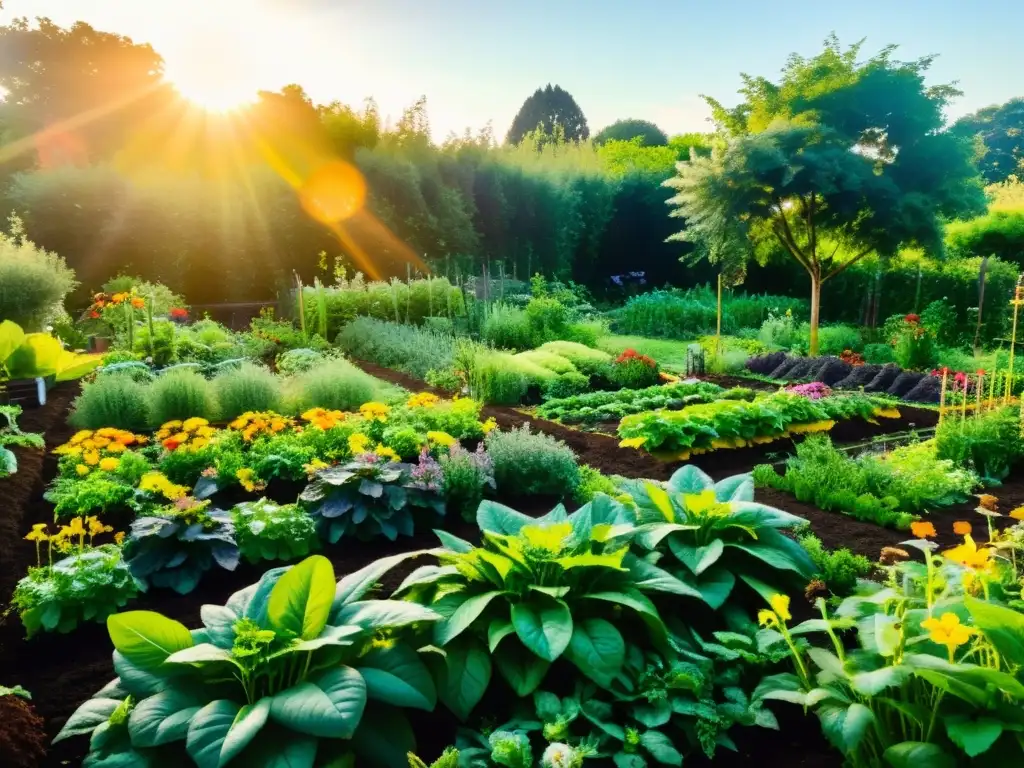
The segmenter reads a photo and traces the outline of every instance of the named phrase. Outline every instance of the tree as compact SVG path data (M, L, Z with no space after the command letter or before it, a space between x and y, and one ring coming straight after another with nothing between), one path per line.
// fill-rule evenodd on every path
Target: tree
M745 101L731 110L708 98L725 140L708 158L695 157L678 165L677 176L665 183L677 189L670 215L685 218L688 227L672 238L697 244L696 254L721 263L731 272L740 271L751 251L761 262L780 252L803 266L811 282L810 352L817 354L821 285L870 254L891 257L902 247L918 246L935 255L942 252L942 219L982 212L984 197L966 149L958 139L941 131L943 106L956 91L948 86L925 87L923 77L931 59L905 63L892 60L893 47L886 48L863 64L857 62L860 44L842 52L833 36L819 56L809 60L791 55L779 84L743 75Z
M1024 98L1014 98L1001 105L993 105L961 118L953 125L952 130L955 134L971 140L975 151L975 160L987 183L1005 182L1011 174L1024 178Z
M545 135L554 135L556 126L560 126L567 140L576 142L588 139L590 134L585 116L573 97L559 86L548 84L544 89L540 88L526 99L514 119L506 137L506 142L510 144L519 144L527 134L538 129Z
M599 145L611 140L624 141L630 141L636 138L640 139L639 146L664 146L668 144L668 136L652 122L639 119L628 118L623 120L619 120L601 130L593 139L594 143Z

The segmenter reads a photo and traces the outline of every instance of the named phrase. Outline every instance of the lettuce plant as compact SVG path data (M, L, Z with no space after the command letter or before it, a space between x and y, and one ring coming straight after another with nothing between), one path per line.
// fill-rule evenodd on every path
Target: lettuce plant
M6 422L6 426L0 427L0 478L17 473L17 456L6 446L15 446L41 448L45 446L43 436L36 433L23 433L18 426L17 419L23 410L20 406L12 405L0 405L0 415Z
M401 708L434 709L437 695L430 675L418 652L402 640L405 628L439 618L431 609L403 601L363 599L383 573L406 558L407 554L379 561L336 582L329 560L315 555L292 567L271 569L260 581L231 596L226 605L203 605L201 629L193 630L152 611L132 611L111 616L106 624L114 647L114 670L119 676L76 710L54 741L91 733L90 750L83 767L178 765L312 768L316 766L361 764L401 767L416 744Z
M132 523L130 534L124 545L124 556L132 573L146 589L150 586L165 587L184 595L195 589L203 573L215 564L227 570L235 570L239 560L239 549L235 540L234 527L230 513L210 507L210 502L184 498L179 505L165 508L162 513L139 518Z
M341 465L320 469L299 497L300 504L317 521L322 537L334 544L344 536L352 536L364 541L381 535L393 541L400 535L412 536L415 525L414 510L419 509L443 515L446 505L439 492L413 477L414 465L386 461L372 454L363 454L352 461Z
M236 505L231 513L235 528L235 535L241 554L248 561L254 563L264 560L291 560L306 556L319 547L319 539L315 520L295 504L279 505L264 498L254 502L246 502Z
M719 610L734 598L736 584L742 583L764 596L804 586L815 573L814 564L801 546L779 531L799 527L807 522L801 518L753 501L753 484L749 475L737 475L716 483L694 465L687 465L676 472L664 487L656 483L634 481L624 484L636 503L639 526L636 543L649 551L665 553L659 564L697 593L712 608Z
M626 633L638 632L649 646L666 647L666 626L647 593L677 594L699 600L701 594L652 563L629 554L629 539L635 529L630 511L602 494L570 516L559 506L538 520L487 500L479 506L477 520L484 539L478 548L445 532L437 532L445 547L435 551L441 566L421 568L409 576L396 593L435 608L446 617L434 627L433 644L446 650L446 663L438 672L440 698L463 720L482 697L491 675L491 660L518 696L530 695L542 682L552 664L563 658L600 686L611 686L626 659Z
M121 549L113 544L88 548L62 559L52 565L29 569L28 574L18 582L11 603L18 612L29 637L42 630L46 631L71 632L81 621L102 621L125 605L138 594L139 586L121 556Z

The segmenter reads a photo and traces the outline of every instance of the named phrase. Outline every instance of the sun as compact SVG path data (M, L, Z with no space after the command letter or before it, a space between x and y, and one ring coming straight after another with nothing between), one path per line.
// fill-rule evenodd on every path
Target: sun
M224 113L240 109L256 101L256 90L242 83L228 79L222 80L215 75L208 73L202 77L180 77L168 78L171 84L182 98L207 112Z

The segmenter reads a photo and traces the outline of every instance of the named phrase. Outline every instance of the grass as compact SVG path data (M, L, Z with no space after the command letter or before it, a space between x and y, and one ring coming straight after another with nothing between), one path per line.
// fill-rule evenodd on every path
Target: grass
M664 369L685 370L687 348L691 342L663 339L654 339L641 336L610 334L598 339L597 345L599 349L617 356L630 347L639 353L653 358Z

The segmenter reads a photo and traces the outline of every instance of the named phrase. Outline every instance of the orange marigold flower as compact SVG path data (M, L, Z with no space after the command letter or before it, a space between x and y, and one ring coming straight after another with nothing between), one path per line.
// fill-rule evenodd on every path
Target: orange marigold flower
M971 534L972 530L972 526L969 522L963 521L956 521L953 525L953 530L955 534L963 536Z
M998 500L996 496L989 494L979 494L977 497L979 501L979 507L993 512L998 510L997 504Z
M131 303L132 307L139 309L143 308L145 305L144 299L137 297L131 299Z
M937 536L937 532L933 524L933 523L925 521L916 521L911 523L911 531L914 536L918 538L928 538Z

